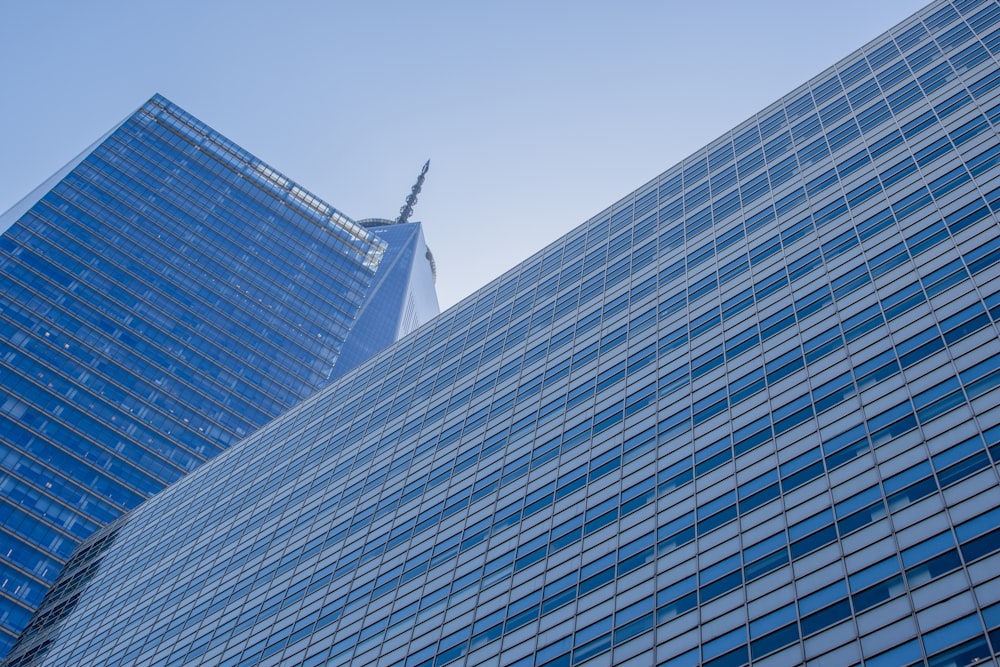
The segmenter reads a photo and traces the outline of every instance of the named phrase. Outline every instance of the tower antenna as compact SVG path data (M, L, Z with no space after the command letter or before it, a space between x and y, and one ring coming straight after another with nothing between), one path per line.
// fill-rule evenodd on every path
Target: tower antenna
M430 160L428 159L425 163L414 185L412 186L410 194L406 197L405 204L400 210L400 214L395 221L396 224L400 224L407 223L412 213L423 184L427 172L429 168Z

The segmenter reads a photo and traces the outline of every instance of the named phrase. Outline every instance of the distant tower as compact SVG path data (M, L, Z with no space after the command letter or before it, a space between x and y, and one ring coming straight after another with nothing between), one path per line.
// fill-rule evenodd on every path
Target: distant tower
M401 338L440 313L434 286L436 279L436 265L432 254L424 240L421 223L409 221L429 167L429 159L424 165L396 220L373 218L359 220L358 224L376 234L389 244L374 281L370 287L368 300L359 313L358 319L342 350L331 379L339 378L382 349ZM373 298L377 293L377 304Z

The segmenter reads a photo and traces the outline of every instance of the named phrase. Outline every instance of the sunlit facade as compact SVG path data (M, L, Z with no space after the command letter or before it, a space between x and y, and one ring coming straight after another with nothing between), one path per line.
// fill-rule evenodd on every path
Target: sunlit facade
M408 334L440 313L435 287L436 277L436 265L424 239L421 222L398 223L382 219L366 219L357 222L386 242L387 248L379 270L368 291L368 295L334 368L332 378L340 377L392 343Z
M395 340L401 314L368 302L372 284L403 280L382 259L412 250L423 239L401 239L395 248L163 98L157 95L0 219L0 513L0 657L9 648L76 545L98 529L328 383L339 354L373 350L372 335L349 336L360 312L371 309L379 314L367 328L388 331L373 348ZM438 312L432 285L420 284L425 300Z
M932 4L598 215L98 534L78 553L11 655L10 665L142 665L617 666L864 665L880 667L993 664L1000 645L1000 233L1000 66L1000 5L972 0Z

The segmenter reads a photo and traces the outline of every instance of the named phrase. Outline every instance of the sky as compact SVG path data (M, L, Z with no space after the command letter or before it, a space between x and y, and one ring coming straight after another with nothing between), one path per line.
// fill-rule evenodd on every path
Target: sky
M157 91L349 216L395 218L425 159L432 164L412 219L421 220L438 268L438 294L443 308L450 306L920 9L925 2L912 0L716 0L712 2L657 0L356 1L322 0L174 0L164 3L111 0L0 0L0 211L6 210Z

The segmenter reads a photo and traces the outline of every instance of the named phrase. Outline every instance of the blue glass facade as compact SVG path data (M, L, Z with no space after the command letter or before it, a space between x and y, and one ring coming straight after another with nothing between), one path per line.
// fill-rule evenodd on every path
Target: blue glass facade
M0 440L0 657L5 653L77 544L91 533L325 385L388 250L385 242L158 95L0 219ZM396 319L386 315L386 326L395 334Z
M421 224L417 222L399 224L383 219L366 219L357 222L387 243L387 248L362 308L338 359L331 377L338 378L356 367L361 363L440 313L435 290L436 268L433 257L424 240Z
M1000 242L1000 65L1000 6L992 1L936 2L608 209L104 530L77 554L12 653L10 664L217 665L543 666L944 665L993 664L1000 645Z

